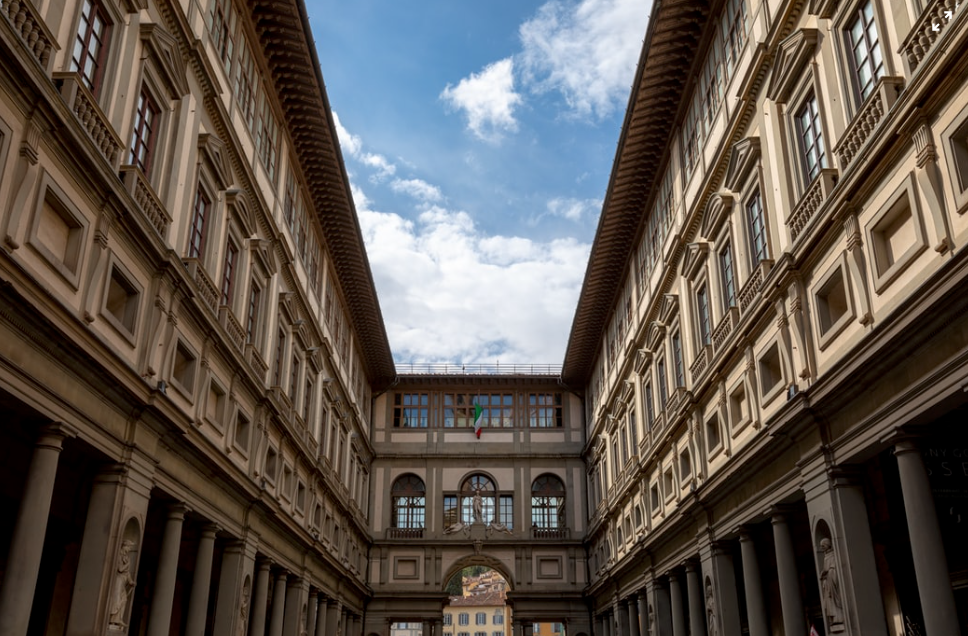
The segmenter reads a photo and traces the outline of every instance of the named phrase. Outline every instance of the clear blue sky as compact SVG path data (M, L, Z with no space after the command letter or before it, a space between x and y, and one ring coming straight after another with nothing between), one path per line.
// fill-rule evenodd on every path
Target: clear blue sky
M466 0L306 0L332 108L337 115L340 138L394 356L400 362L445 362L561 363L645 30L651 0L493 0L473 2Z

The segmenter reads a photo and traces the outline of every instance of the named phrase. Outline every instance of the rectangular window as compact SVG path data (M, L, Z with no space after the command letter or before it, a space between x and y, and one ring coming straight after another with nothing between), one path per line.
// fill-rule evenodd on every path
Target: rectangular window
M262 105L255 137L256 151L271 181L275 181L278 141L278 126L273 114L270 99L266 95L262 100Z
M629 415L628 422L630 443L633 455L635 454L638 446L637 429L637 419L635 409L629 411Z
M655 419L654 406L653 391L651 382L649 382L644 385L644 398L647 417L646 424L650 430Z
M704 283L699 288L696 294L700 346L706 346L711 344L711 337L710 318L708 294L707 288Z
M850 48L850 59L860 103L866 101L877 82L884 74L884 66L874 14L872 0L868 0L856 9L856 16L848 27L848 36Z
M760 192L758 189L750 199L746 206L752 260L752 267L755 268L760 262L768 257L767 251L766 232L761 196Z
M241 112L248 126L251 130L255 115L256 95L258 75L255 60L251 49L244 37L240 42L240 55L233 84L234 93Z
M284 329L280 328L278 332L274 371L273 376L273 386L280 386L283 363L286 341L286 334Z
M456 495L445 495L443 499L443 528L446 529L451 527L458 522L458 499Z
M70 70L78 73L82 81L89 90L96 95L100 86L103 75L103 69L108 48L111 23L103 6L98 0L83 0L82 7L71 60Z
M660 408L664 408L668 399L667 382L664 360L659 360L657 363L656 368L659 396L659 400Z
M393 425L397 428L426 428L429 424L429 393L397 393L394 397L394 416Z
M503 524L509 530L513 530L513 495L501 495L499 498L499 522Z
M738 61L739 55L745 43L748 30L748 21L745 0L728 0L724 13L722 24L722 34L724 45L724 60L727 74L730 74Z
M261 290L254 280L252 281L247 308L246 323L246 340L247 344L254 344L257 335L260 304Z
M816 96L812 95L806 99L796 115L796 123L805 178L806 182L810 183L819 175L821 170L827 167L818 105Z
M676 387L684 387L684 372L681 339L678 330L672 337L671 341L672 343Z
M627 463L629 455L628 441L627 432L624 426L619 430L619 434L621 442L621 462L623 466Z
M160 110L145 87L142 87L138 99L129 151L128 163L138 167L147 176L151 168L152 152L154 147Z
M533 393L529 395L529 426L533 428L540 428L553 427L558 428L562 426L562 393L545 393L537 394Z
M292 400L295 401L297 396L297 390L299 375L300 363L300 359L294 352L292 358L290 381L289 390L289 395Z
M303 415L306 420L311 416L313 407L314 389L313 381L308 377L309 373L307 371L307 378L305 386L304 402L303 407Z
M238 253L238 249L233 241L230 238L227 243L224 263L223 266L223 273L221 289L221 305L230 305L232 296L235 270Z
M719 254L720 268L722 277L723 291L726 309L736 306L736 299L735 280L733 266L733 261L730 244L727 242Z
M486 625L487 621L486 612L477 612L475 616L475 625Z
M203 189L199 187L196 193L194 211L190 231L188 257L200 259L204 258L210 201Z
M215 0L208 18L208 27L215 48L222 62L227 74L231 76L231 64L234 47L233 34L235 22L235 14L231 9L231 0Z

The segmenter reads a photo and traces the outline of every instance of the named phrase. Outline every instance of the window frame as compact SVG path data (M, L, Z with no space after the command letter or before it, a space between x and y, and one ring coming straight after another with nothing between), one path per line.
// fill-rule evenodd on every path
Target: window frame
M67 70L77 74L81 82L97 100L101 94L104 84L106 67L112 63L114 55L114 35L117 30L116 25L123 23L109 0L81 0L77 6L77 14L74 20L72 31L73 38L70 54L66 56ZM82 69L90 55L91 19L86 20L88 25L82 38L80 32L86 4L90 4L95 9L100 9L98 16L104 20L105 26L104 31L100 37L100 46L96 54L94 77L89 77ZM79 44L83 52L79 60L74 57Z
M131 165L141 170L142 174L150 181L158 142L158 138L162 124L162 110L158 100L147 82L142 82L141 88L136 99L130 139L127 150L128 154L127 165ZM147 135L144 134L147 129Z

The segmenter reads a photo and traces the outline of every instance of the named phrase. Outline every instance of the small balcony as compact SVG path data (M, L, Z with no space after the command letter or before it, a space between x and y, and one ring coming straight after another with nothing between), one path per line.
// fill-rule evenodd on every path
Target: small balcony
M536 526L532 526L531 531L531 538L538 540L568 540L570 537L570 530L567 528L540 528Z
M403 540L422 539L424 536L425 528L387 528L386 533L386 539Z
M856 114L839 141L834 151L840 162L840 168L845 171L871 137L893 105L903 87L903 78L890 76L884 76L878 82L874 91Z
M56 44L54 36L49 30L30 0L0 0L0 12L7 20L12 28L20 37L35 59L46 72L50 71L49 65L53 52L59 48Z
M828 168L820 171L819 175L812 182L795 207L787 222L791 232L791 238L795 241L808 226L824 202L829 196L837 182L837 170Z
M172 220L169 214L140 169L134 166L127 165L120 168L120 176L125 189L133 198L143 216L154 229L162 240L166 240L168 229Z
M924 59L933 50L936 43L946 31L949 23L957 19L960 12L959 0L935 0L928 3L899 50L907 65L908 76L913 75Z
M77 73L55 73L53 77L54 83L59 89L62 97L79 122L98 149L103 158L107 161L112 171L116 171L119 165L123 145L121 139L114 131L93 95L83 83Z
M195 284L196 290L209 309L217 315L218 309L219 292L217 287L198 258L188 258L183 261L191 277Z

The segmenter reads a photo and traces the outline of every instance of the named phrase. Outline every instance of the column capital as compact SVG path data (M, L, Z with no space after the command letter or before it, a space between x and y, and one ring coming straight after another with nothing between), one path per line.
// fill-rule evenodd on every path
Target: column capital
M174 502L168 506L167 515L167 520L184 520L185 516L191 509L183 502Z
M39 433L35 446L45 447L54 450L62 451L62 444L65 439L70 438L75 438L79 432L73 427L60 421L53 421L41 427Z
M205 524L202 528L201 533L203 537L209 537L214 538L217 533L223 529L217 524L213 522Z
M852 487L862 485L865 471L862 467L849 464L831 467L828 471L832 488Z
M697 572L698 568L694 560L689 559L684 562L684 567L687 574Z
M751 534L751 529L747 526L741 526L739 529L739 540L741 544L744 543L753 541Z
M894 443L893 455L897 456L909 453L920 453L921 451L919 439L911 435L905 435L905 436L897 438Z

